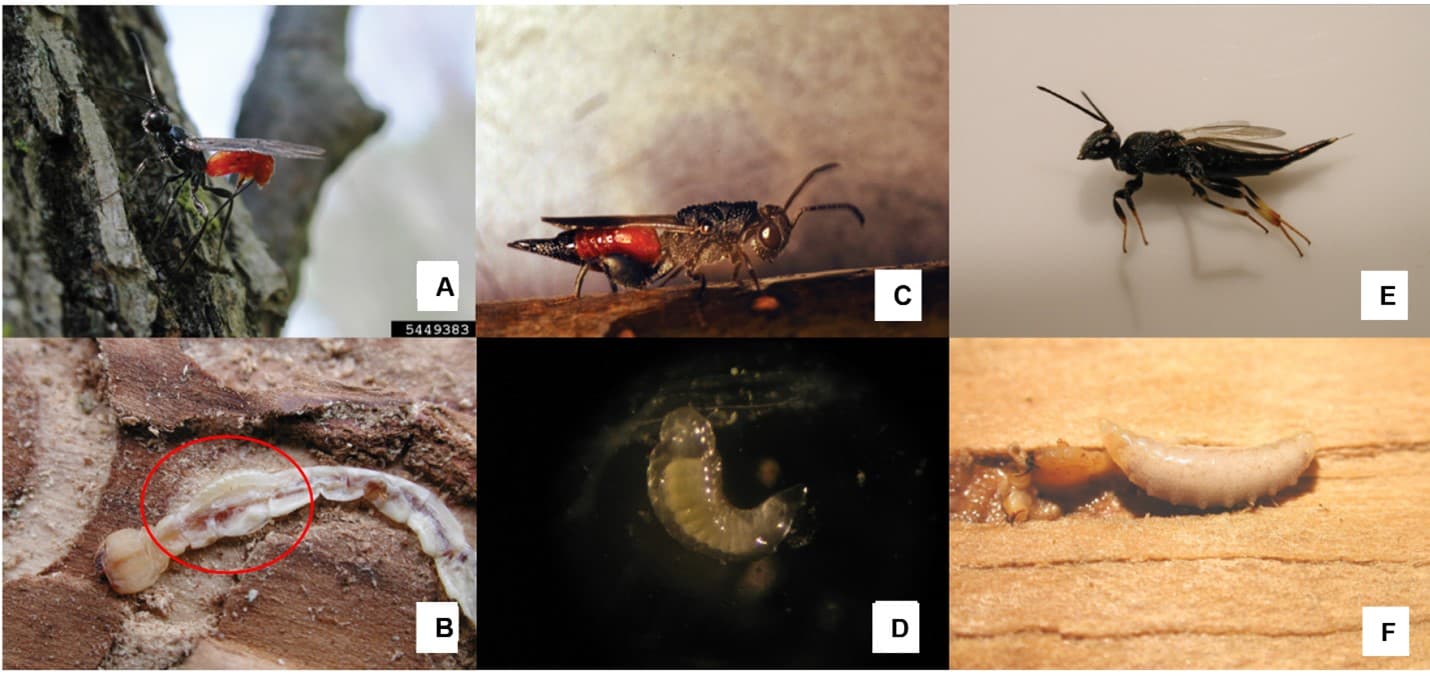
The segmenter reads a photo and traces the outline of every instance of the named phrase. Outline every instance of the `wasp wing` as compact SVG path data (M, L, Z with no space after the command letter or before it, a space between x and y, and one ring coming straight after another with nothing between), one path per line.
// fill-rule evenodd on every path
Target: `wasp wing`
M542 221L566 230L581 228L590 228L595 229L643 226L667 231L684 232L694 232L698 228L678 222L674 215L613 215L607 216L558 217L541 217Z
M326 156L326 150L318 147L267 139L245 138L189 138L184 140L184 145L194 150L203 151L231 151L257 153L272 156L299 159L317 159Z
M1177 132L1184 137L1212 137L1241 139L1245 140L1275 138L1286 135L1283 130L1262 126L1252 125L1245 121L1224 121L1181 130Z
M1250 153L1264 153L1277 154L1291 152L1287 148L1270 144L1234 139L1226 139L1210 137L1198 137L1200 138L1187 139L1185 143L1203 143L1229 150Z
M1234 151L1252 153L1286 153L1288 149L1276 145L1254 141L1256 139L1267 139L1281 137L1285 134L1282 130L1261 126L1251 125L1243 121L1226 121L1179 131L1180 135L1184 137L1184 143L1203 143Z

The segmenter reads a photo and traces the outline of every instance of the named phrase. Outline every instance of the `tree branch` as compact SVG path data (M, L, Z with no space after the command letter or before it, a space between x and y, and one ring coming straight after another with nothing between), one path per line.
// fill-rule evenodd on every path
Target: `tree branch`
M274 7L265 47L243 99L236 127L236 136L279 139L323 147L328 153L326 162L287 162L268 190L246 194L246 205L254 217L255 229L277 258L292 285L296 289L301 265L308 253L308 226L321 185L357 147L384 125L386 114L369 106L346 75L346 25L349 8L336 6Z
M923 269L923 321L915 323L874 323L873 318L873 269L847 269L763 279L764 293L759 295L731 284L713 285L706 289L702 303L694 286L627 291L616 294L485 303L477 306L478 333L481 337L560 336L793 336L816 337L843 336L948 336L948 270L946 262L905 266L909 269Z

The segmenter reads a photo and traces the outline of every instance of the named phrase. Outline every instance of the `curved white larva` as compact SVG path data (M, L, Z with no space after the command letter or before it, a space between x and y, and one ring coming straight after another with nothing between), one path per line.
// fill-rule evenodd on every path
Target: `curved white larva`
M329 466L305 468L315 496L341 502L365 499L387 517L408 527L417 535L422 551L433 558L438 576L448 596L457 601L465 617L476 623L476 553L463 536L462 527L450 510L428 489L402 478L370 469ZM221 538L250 534L272 520L308 505L308 491L296 468L277 472L241 471L226 474L203 488L196 496L158 522L153 535L174 555L209 545ZM115 591L122 594L137 593L154 584L170 562L140 528L128 528L111 533L102 544L97 559Z
M743 509L732 506L724 496L721 457L716 449L714 433L708 419L689 406L669 412L662 422L659 442L650 454L648 469L648 495L655 513L668 532L686 546L721 558L762 556L772 552L791 532L794 515L806 501L807 490L802 484L776 493L754 508Z
M1132 482L1152 496L1174 504L1205 509L1212 506L1229 507L1250 503L1263 496L1273 496L1281 490L1294 484L1316 456L1314 439L1310 433L1301 433L1267 445L1245 448L1184 445L1170 445L1132 433L1104 419L1100 424L1107 452Z

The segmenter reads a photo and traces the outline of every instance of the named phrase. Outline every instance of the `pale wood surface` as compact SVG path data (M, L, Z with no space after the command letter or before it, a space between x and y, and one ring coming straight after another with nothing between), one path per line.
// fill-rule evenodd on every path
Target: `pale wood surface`
M1065 438L1072 444L1100 448L1096 420L1105 416L1136 431L1170 440L1243 445L1263 443L1303 428L1317 434L1319 452L1307 491L1257 510L1144 518L1070 518L1019 525L950 525L950 665L956 668L994 667L1317 668L1422 668L1430 666L1430 536L1430 340L1153 340L954 340L951 345L951 455L987 452L1015 444L1031 448ZM1411 657L1361 658L1361 606L1410 606L1412 616Z

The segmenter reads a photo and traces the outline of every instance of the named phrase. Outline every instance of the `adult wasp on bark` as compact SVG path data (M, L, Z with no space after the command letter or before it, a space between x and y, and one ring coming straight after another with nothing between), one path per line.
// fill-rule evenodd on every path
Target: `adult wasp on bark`
M142 40L136 32L128 33L137 50L149 90L148 97L124 90L105 86L101 88L128 96L147 105L141 124L145 134L156 146L157 153L142 161L132 174L131 180L138 177L151 163L166 164L175 172L163 181L169 192L161 229L166 231L176 203L186 191L200 218L199 228L186 246L179 268L186 268L212 218L217 218L220 224L220 244L225 239L235 199L252 185L265 186L273 173L274 157L301 159L322 159L326 152L323 148L269 139L195 138L174 121L172 112L162 101L156 88ZM233 189L212 185L210 177L236 175L237 182ZM221 202L212 215L199 197L199 190L217 197Z
M838 163L828 163L810 171L782 205L760 205L755 201L705 203L689 206L672 215L638 215L567 217L541 217L543 221L565 230L553 238L521 240L509 243L509 247L579 265L573 292L579 298L586 273L592 269L605 274L613 293L620 287L637 288L653 284L665 284L682 272L705 288L707 281L700 268L727 260L734 264L733 280L737 281L744 271L757 289L761 287L746 246L766 262L774 259L784 250L799 219L808 211L845 210L853 214L862 226L865 220L861 211L851 203L832 203L804 206L791 219L787 213L794 200L815 175L838 167Z
M1240 177L1268 175L1344 137L1330 137L1292 150L1260 141L1285 135L1281 130L1249 124L1243 121L1222 122L1178 131L1135 132L1122 142L1111 123L1086 93L1081 92L1091 110L1043 86L1037 88L1069 104L1103 124L1102 128L1087 137L1077 157L1089 160L1110 159L1116 169L1134 176L1113 197L1114 211L1123 224L1122 250L1126 253L1127 219L1119 201L1125 202L1138 226L1144 245L1148 244L1132 195L1142 187L1144 174L1176 175L1187 181L1196 197L1216 207L1246 217L1269 234L1269 229L1250 212L1224 204L1212 198L1209 192L1235 199L1243 199L1265 220L1278 228L1302 257L1304 252L1293 237L1292 232L1310 245L1310 240L1265 203Z

